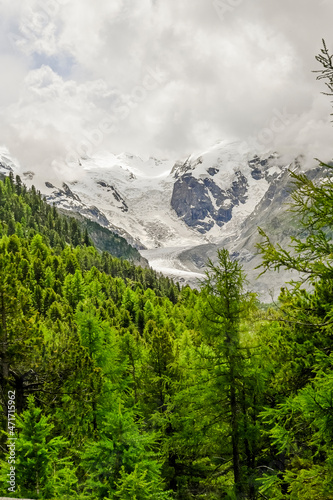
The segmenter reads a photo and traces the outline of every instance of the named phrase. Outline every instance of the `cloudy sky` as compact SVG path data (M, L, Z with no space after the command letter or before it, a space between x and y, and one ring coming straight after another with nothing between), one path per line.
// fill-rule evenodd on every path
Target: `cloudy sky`
M97 0L0 0L0 95L1 117L0 123L1 141L21 163L31 168L51 168L78 156L95 154L102 150L118 153L124 151L145 156L184 157L194 151L204 150L220 140L238 138L242 144L294 152L305 151L313 157L333 154L333 131L330 121L330 98L320 94L326 88L311 71L321 67L315 58L322 46L321 39L325 38L329 48L333 51L333 0Z

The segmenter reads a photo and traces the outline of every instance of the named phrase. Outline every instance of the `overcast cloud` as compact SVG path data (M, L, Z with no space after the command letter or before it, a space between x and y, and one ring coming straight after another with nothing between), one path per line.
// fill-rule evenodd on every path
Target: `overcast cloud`
M313 157L332 158L333 131L330 122L330 98L319 93L325 89L324 83L316 80L312 70L321 68L315 59L322 46L323 37L333 52L332 18L333 5L331 0L129 0L32 0L17 1L2 0L0 4L0 60L2 75L0 81L1 141L21 163L32 169L44 168L63 169L64 162L81 155L107 150L117 154L124 151L145 156L184 157L191 152L203 150L219 140L238 138L244 146L249 143L294 154L304 152Z

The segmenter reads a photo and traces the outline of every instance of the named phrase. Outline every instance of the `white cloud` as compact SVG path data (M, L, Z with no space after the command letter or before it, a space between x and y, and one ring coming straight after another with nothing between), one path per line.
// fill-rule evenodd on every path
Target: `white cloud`
M288 124L271 134L271 146L283 149L325 149L325 154L330 154L327 144L332 131L327 121L330 111L329 99L319 94L324 88L311 71L319 66L313 57L320 51L323 36L332 49L331 23L333 7L329 1L301 0L273 2L244 0L219 16L213 0L171 0L165 1L99 0L98 7L89 0L26 0L20 4L4 0L1 4L0 66L7 69L0 83L2 119L1 131L3 140L17 157L30 167L47 166L72 154L104 148L116 153L125 150L141 154L185 155L196 149L203 149L218 140L237 136L244 141L266 136L277 110L293 115Z

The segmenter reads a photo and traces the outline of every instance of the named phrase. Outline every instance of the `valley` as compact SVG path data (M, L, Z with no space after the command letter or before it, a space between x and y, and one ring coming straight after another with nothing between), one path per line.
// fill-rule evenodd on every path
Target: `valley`
M179 161L151 158L145 159L129 154L114 155L110 153L101 153L91 158L81 158L71 164L67 175L61 178L53 171L35 174L16 164L5 151L0 152L2 160L2 171L6 176L10 170L19 174L27 186L35 185L45 197L47 202L68 213L76 214L101 226L124 238L147 259L151 267L181 283L196 287L203 276L207 260L216 258L217 249L224 247L241 262L248 277L250 289L258 293L262 301L269 301L278 295L281 287L291 277L284 271L272 277L269 273L259 276L261 270L255 269L261 263L256 251L256 245L260 240L257 228L262 227L272 235L274 242L284 243L295 230L290 223L290 216L285 215L291 189L289 169L302 169L302 157L288 163L275 152L264 151L259 154L250 150L245 152L237 142L221 141L206 151L190 155L187 159ZM313 169L314 175L320 174Z

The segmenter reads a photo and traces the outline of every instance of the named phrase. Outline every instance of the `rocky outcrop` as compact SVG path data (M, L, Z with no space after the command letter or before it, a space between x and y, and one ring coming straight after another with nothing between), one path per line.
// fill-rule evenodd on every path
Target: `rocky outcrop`
M178 217L182 219L186 225L202 233L206 233L214 226L222 226L232 219L234 207L244 204L250 200L253 205L256 201L255 196L262 196L263 192L275 181L280 174L282 167L279 163L279 157L277 153L273 153L260 157L255 154L251 157L242 156L238 151L232 149L228 150L219 149L215 154L209 152L195 159L190 157L183 163L177 162L172 171L173 178L175 179L171 201L171 205ZM259 189L249 190L257 181Z
M183 174L178 177L174 185L171 201L171 206L179 217L190 227L202 233L209 231L216 224L220 227L231 219L233 207L245 202L247 198L248 182L245 176L239 171L235 172L235 179L231 184L229 189L224 190L215 183L213 177L219 170L212 167L207 170L209 176L202 178L195 178L187 169L183 167Z
M67 184L65 183L63 183L62 186L64 194L69 198L73 198L72 199L80 202L81 201L78 195L74 194Z
M111 192L115 200L120 203L119 209L120 208L122 212L128 212L128 207L125 201L116 189L115 187L103 181L97 181L97 185L104 189L108 192Z
M0 162L0 180L4 180L10 173L11 172L13 172L13 170L10 166L5 163L1 161Z
M52 195L56 198L63 198L63 197L80 202L81 201L78 195L74 194L67 184L65 183L62 184L62 189L56 187L51 183L47 181L46 181L44 185L50 189L53 189Z
M265 178L269 183L272 179L272 177L275 178L277 174L272 176L269 172L269 168L271 163L278 160L278 154L274 153L267 158L263 159L256 155L252 159L248 161L248 165L251 170L251 175L253 179L258 180Z
M23 179L24 181L28 180L32 180L34 178L35 174L34 172L30 171L27 171L23 172Z

